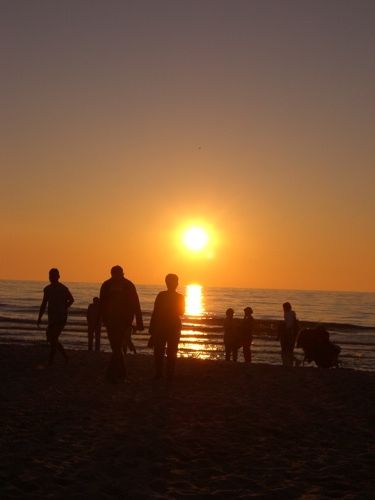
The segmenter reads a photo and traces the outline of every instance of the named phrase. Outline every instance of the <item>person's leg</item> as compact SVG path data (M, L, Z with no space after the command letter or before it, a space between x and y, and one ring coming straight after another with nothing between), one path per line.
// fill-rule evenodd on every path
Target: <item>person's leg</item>
M296 356L294 352L294 348L296 347L297 336L294 334L293 333L291 349L292 353L292 366L300 367L301 361Z
M244 359L246 363L250 363L251 362L251 358L250 343L248 340L244 340L243 343L243 351Z
M100 326L96 326L95 331L95 350L96 352L100 351L100 347L101 333L101 328Z
M294 340L291 334L289 333L288 337L287 335L285 350L286 358L286 366L291 367L293 366L293 356L294 344Z
M59 340L59 338L65 326L65 322L63 323L59 323L56 327L56 348L62 355L66 363L68 361L68 357L64 348L62 344Z
M94 330L92 326L88 326L88 350L91 351L93 350L93 342Z
M136 353L136 350L131 338L131 336L133 329L132 327L126 327L126 329L124 335L123 353L126 355L128 350L133 352Z
M49 354L48 365L52 365L55 357L57 347L56 342L57 342L57 338L56 338L53 325L48 325L46 332L46 337L50 347Z
M163 372L163 364L165 353L166 343L166 339L159 337L155 337L154 340L154 356L155 376L155 380L158 380L162 378Z
M108 381L114 383L118 381L120 376L120 371L119 367L123 362L123 357L122 346L123 336L120 329L115 325L108 325L107 328L108 337L111 347L112 353L107 370L107 377Z
M48 326L47 331L47 339L50 345L49 361L48 364L52 366L55 356L57 350L62 353L62 354L66 362L68 359L68 357L63 346L59 341L59 337L65 325L64 323L60 323L56 324L52 324Z
M131 331L131 327L120 325L117 329L114 348L114 352L116 363L116 376L117 380L124 380L126 377L126 371L124 353L124 349L125 341L127 344Z
M180 339L180 333L168 336L167 347L167 380L171 381L173 377L174 373L177 356L179 339Z
M290 358L289 354L287 350L284 350L282 353L282 363L285 367L289 366L289 358Z
M65 362L68 362L68 357L64 348L61 342L58 341L60 340L57 340L56 349L61 353L64 358Z
M120 350L118 358L119 362L118 369L119 367L119 375L120 379L126 379L126 371L125 360L124 351L126 355L125 345L127 348L131 340L132 326L130 325L122 325L120 333L120 341L119 339L120 344L119 346Z
M230 361L231 353L231 348L229 344L227 342L225 345L225 359L226 361Z
M233 347L232 349L233 357L233 361L236 362L237 362L238 356L238 348Z
M132 340L130 339L129 338L128 344L129 350L135 354L136 354L136 349L134 344Z
M283 366L287 366L288 360L288 349L287 340L285 334L285 332L282 332L282 334L280 337L281 356L282 360L282 364Z

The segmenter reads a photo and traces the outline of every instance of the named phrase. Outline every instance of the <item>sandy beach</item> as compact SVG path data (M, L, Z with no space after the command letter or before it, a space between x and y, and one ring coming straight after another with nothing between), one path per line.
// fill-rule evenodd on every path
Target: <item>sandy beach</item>
M104 382L104 374L109 354L71 351L68 366L58 359L52 368L43 367L47 354L47 345L28 346L0 345L1 396L1 453L0 484L1 498L204 498L212 496L219 498L371 498L375 489L374 468L375 374L342 369L322 370L311 368L286 369L280 366L258 364L250 365L179 358L173 387L155 386L152 381L152 356L128 355L127 360L129 380L115 387Z

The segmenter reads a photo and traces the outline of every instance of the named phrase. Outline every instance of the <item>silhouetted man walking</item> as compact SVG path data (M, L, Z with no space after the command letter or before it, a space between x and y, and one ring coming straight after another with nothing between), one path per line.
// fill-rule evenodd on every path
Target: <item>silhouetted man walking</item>
M138 295L136 289L133 283L124 277L123 269L119 266L114 266L111 270L111 278L104 282L101 287L100 294L100 301L101 305L103 322L106 327L108 336L112 350L112 354L107 373L107 377L109 381L115 383L126 378L126 372L123 350L123 346L127 344L131 335L134 316L136 317L136 329L142 331L143 325L142 315Z
M74 299L68 288L59 282L60 275L58 269L52 268L49 272L49 276L50 284L44 288L44 293L43 300L40 307L37 323L38 328L40 326L41 320L47 306L48 304L48 324L46 332L47 341L50 343L49 365L52 365L55 355L57 350L60 351L66 362L68 358L63 346L59 341L59 337L65 326L67 319L68 308L73 304Z

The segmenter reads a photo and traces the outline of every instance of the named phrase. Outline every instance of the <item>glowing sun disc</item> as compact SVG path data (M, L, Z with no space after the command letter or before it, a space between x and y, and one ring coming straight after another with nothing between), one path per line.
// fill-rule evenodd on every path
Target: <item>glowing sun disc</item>
M203 249L207 245L209 238L207 232L203 228L199 227L191 227L184 232L183 237L183 242L187 248L193 251L199 251Z

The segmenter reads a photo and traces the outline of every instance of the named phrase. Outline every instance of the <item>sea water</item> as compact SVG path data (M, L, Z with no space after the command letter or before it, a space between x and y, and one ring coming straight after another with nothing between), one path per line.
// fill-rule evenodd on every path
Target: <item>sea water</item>
M251 306L254 311L254 318L274 322L281 320L283 316L282 302L290 301L300 320L315 322L330 323L330 338L342 347L340 358L344 367L366 370L375 370L375 293L296 290L203 287L198 284L188 284L179 291L184 294L186 299L186 312L183 320L184 326L181 339L179 355L209 359L223 359L222 328L219 323L228 307L233 308L237 317L242 317L244 307ZM45 338L44 328L36 329L36 321L44 287L49 283L33 281L10 281L0 280L0 343L19 343L42 342ZM66 283L75 299L62 339L66 348L87 349L86 310L93 297L99 295L100 283L78 283ZM151 353L147 346L147 328L156 295L164 287L152 285L136 285L140 299L146 330L132 337L139 353ZM280 347L274 338L266 335L257 335L252 344L253 362L280 364ZM102 350L109 350L107 338L103 328Z

